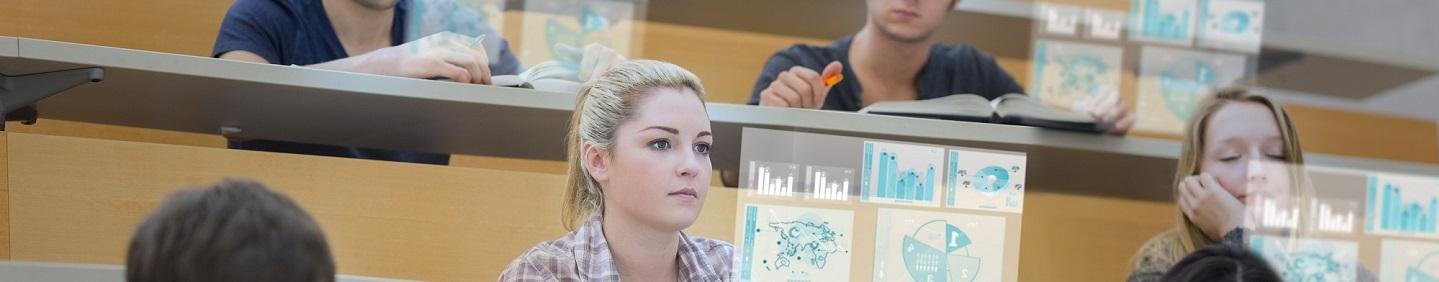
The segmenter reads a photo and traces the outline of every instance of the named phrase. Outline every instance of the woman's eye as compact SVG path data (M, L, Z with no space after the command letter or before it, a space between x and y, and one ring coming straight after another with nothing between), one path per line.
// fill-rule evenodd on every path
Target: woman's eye
M1266 154L1267 157L1274 160L1286 160L1286 155L1282 154Z
M653 140L648 144L651 149L661 151L667 150L671 149L671 143L667 140L660 139L658 140Z
M1220 161L1223 162L1231 162L1240 159L1240 156L1236 155L1231 155L1233 156L1227 156L1219 158Z
M694 150L699 153L704 154L706 155L710 153L710 149L711 149L709 144L699 143L701 144L698 144L694 145Z

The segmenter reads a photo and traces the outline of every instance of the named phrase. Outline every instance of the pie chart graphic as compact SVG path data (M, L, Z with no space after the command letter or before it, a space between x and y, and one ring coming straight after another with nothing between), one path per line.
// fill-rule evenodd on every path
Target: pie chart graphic
M995 166L991 165L983 168L974 175L972 182L975 186L976 190L983 193L993 193L998 192L1006 187L1009 183L1010 176L1009 171L999 166Z
M934 281L975 281L978 275L981 259L971 255L969 250L973 242L967 233L958 227L943 220L934 220L921 225L913 234L904 236L902 247L902 253L905 265L913 281L921 282Z

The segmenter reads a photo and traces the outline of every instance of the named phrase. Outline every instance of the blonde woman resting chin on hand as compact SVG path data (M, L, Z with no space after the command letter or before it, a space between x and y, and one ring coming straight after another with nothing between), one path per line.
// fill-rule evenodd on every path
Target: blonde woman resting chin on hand
M1178 166L1174 191L1178 206L1176 227L1157 236L1146 243L1132 259L1129 281L1157 281L1177 262L1185 256L1205 246L1224 243L1243 246L1246 234L1257 217L1251 208L1266 200L1270 200L1277 204L1287 205L1311 198L1313 193L1299 169L1303 159L1298 137L1286 113L1280 105L1260 95L1252 94L1241 88L1228 88L1220 91L1199 106L1189 122Z

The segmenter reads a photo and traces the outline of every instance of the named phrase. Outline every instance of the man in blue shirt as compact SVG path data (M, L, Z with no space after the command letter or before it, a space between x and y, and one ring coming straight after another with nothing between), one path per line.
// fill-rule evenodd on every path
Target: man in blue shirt
M211 56L218 58L244 61L417 78L443 78L462 83L491 84L491 75L517 74L522 67L500 35L478 16L450 0L237 0L226 13ZM450 156L441 154L346 147L267 140L245 140L231 139L229 148L447 165ZM442 22L441 26L432 26L430 22ZM479 35L485 35L484 39L477 42Z
M956 94L977 94L992 100L1009 93L1025 93L1021 86L987 54L968 44L942 45L933 38L935 31L959 0L867 0L867 23L861 30L828 46L813 46L798 44L777 53L768 60L753 89L749 105L854 111L879 101L931 99ZM1123 134L1131 127L1134 121L1117 92L1104 91L1081 109L1103 123L1114 123L1111 133ZM823 77L841 73L845 80L837 85L824 86Z

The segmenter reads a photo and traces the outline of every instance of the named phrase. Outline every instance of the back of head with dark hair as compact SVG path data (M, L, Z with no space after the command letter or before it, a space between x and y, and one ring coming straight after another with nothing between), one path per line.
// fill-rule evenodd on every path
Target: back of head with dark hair
M128 250L126 275L127 281L137 282L144 281L301 281L335 281L335 266L323 232L313 219L288 197L271 191L258 182L228 179L210 187L171 193L159 208L142 221L134 234Z
M1241 246L1226 244L1214 244L1200 249L1185 257L1166 273L1162 280L1166 282L1210 281L1225 282L1278 282L1282 280L1266 261Z

